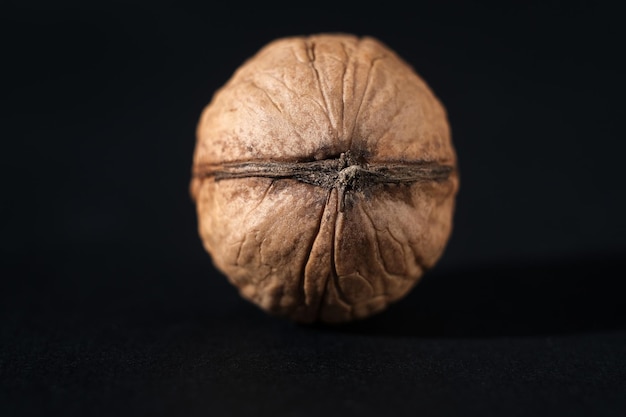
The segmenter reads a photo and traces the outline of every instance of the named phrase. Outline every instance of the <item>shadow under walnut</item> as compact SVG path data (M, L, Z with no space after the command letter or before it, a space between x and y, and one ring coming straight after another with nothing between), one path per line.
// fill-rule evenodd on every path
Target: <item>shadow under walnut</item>
M214 263L247 298L271 314L282 316L301 322L345 322L373 315L407 294L427 269L431 268L441 256L451 232L455 198L459 185L455 155L445 110L430 89L405 61L376 39L340 34L322 34L313 36L284 38L271 42L241 66L206 106L198 123L191 190L197 209L200 236Z

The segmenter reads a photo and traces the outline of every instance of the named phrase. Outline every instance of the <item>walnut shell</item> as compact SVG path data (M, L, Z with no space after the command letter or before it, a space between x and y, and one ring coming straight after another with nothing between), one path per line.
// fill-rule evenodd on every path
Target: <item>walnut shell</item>
M343 322L371 316L407 294L423 274L439 260L450 235L456 194L459 186L455 155L445 109L424 81L396 53L376 39L345 34L319 34L314 36L281 38L269 43L242 65L204 108L198 126L190 191L197 207L199 234L216 267L240 290L241 295L271 314L284 316L300 322Z

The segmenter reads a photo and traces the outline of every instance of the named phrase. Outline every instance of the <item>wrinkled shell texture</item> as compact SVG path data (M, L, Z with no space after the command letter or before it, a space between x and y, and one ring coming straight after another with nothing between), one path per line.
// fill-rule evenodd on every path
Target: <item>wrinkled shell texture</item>
M241 295L272 315L284 316L299 322L344 322L368 317L405 296L440 257L450 236L456 195L459 185L455 155L445 109L426 83L396 53L376 39L345 34L322 34L273 40L243 64L214 96L200 116L193 159L194 175L191 182L191 192L197 207L199 235L215 266L239 289ZM243 166L247 163L294 164L339 159L343 153L355 156L364 171L370 166L404 165L432 163L452 168L443 180L378 183L356 187L322 186L289 177L251 176L220 178L212 174L228 166Z

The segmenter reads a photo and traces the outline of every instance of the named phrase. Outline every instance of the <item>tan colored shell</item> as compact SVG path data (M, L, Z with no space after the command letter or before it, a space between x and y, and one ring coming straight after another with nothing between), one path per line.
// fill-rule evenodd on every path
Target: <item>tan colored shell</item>
M423 80L398 55L376 39L342 34L321 34L313 36L284 38L273 41L242 65L216 94L204 110L198 125L191 193L196 202L200 236L216 267L250 300L268 312L304 322L316 321L340 322L367 317L406 295L426 270L439 260L450 234L458 179L455 153L444 108ZM246 176L219 177L216 173L237 166L249 169L247 163L272 163L272 167L344 158L353 154L359 161L358 170L376 166L383 173L388 165L435 164L452 168L445 179L369 185L363 182L357 187L324 186L288 177Z

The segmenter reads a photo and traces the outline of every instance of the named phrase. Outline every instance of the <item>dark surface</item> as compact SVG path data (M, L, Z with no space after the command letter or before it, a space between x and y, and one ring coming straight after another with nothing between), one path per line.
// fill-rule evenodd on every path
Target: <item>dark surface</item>
M3 72L0 117L2 123L0 237L0 416L227 416L412 415L447 416L626 416L626 305L621 284L626 256L626 195L623 191L624 103L623 29L617 11L601 3L506 3L466 2L379 8L265 7L222 10L165 2L119 6L64 2L18 5L9 1L0 14L1 59ZM188 194L195 125L202 108L241 62L275 37L337 30L378 37L403 56L428 82L447 107L461 167L461 184L454 232L443 258L408 297L372 319L344 326L301 326L270 317L242 299L213 267L198 238L194 209Z
M269 317L244 301L223 279L210 279L199 271L182 265L160 268L153 264L130 274L106 270L84 273L91 265L101 264L103 255L83 253L83 262L73 273L47 275L48 283L22 282L13 286L15 297L2 300L4 322L1 330L0 365L0 402L4 416L33 415L93 416L146 415L189 416L214 415L386 415L390 409L396 415L621 416L626 408L626 306L614 273L624 266L623 262L599 260L571 265L509 266L429 275L405 300L369 320L338 327L296 325ZM19 265L35 275L39 268Z

